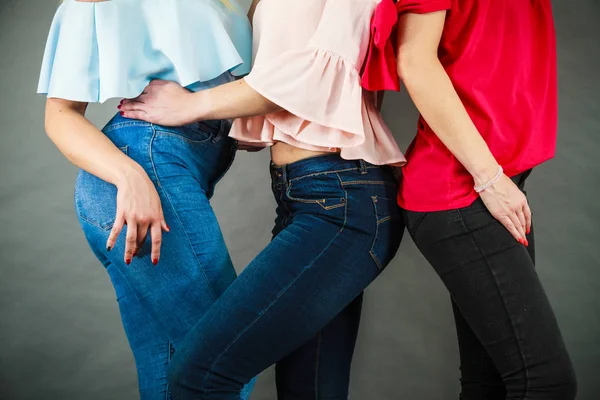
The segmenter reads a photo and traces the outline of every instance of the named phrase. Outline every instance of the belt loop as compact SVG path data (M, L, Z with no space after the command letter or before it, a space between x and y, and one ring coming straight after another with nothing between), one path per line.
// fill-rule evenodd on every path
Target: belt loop
M360 172L362 175L367 174L367 166L365 161L361 159L360 161L359 159L359 164Z
M288 168L287 164L282 167L282 178L285 184L287 185L288 181Z

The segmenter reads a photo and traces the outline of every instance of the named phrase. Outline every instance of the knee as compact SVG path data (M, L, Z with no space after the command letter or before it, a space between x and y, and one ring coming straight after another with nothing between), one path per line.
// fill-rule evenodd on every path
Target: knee
M546 373L542 379L540 379L538 385L531 381L529 387L530 396L534 395L532 398L539 398L533 394L540 393L540 399L557 400L575 400L577 392L577 381L574 369L570 360L567 358L564 360L558 361L549 366Z

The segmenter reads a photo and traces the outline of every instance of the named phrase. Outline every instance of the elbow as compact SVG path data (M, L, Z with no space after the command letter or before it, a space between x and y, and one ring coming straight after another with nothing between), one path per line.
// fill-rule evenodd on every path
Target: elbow
M397 72L400 79L405 85L410 84L411 81L418 79L430 69L428 67L436 63L440 63L436 53L435 55L428 54L413 48L406 48L400 47L397 56Z

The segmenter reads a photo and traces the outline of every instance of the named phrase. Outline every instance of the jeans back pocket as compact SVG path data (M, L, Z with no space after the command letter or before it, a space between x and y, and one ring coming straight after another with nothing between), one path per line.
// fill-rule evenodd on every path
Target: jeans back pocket
M79 219L106 231L112 229L116 215L116 209L117 187L83 170L80 170L76 178L75 193L75 208L78 215ZM119 148L123 152L127 155L128 151L127 145Z

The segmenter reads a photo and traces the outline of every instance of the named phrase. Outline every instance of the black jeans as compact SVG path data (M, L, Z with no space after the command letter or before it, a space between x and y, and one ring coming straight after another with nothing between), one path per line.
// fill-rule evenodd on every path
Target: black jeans
M455 316L461 361L462 387L461 399L574 399L576 392L575 374L552 309L534 267L534 244L533 229L528 237L529 248L519 244L510 234L488 211L479 198L469 207L439 212L418 212L404 211L407 228L417 246L439 275L451 294ZM522 190L529 171L512 179Z

